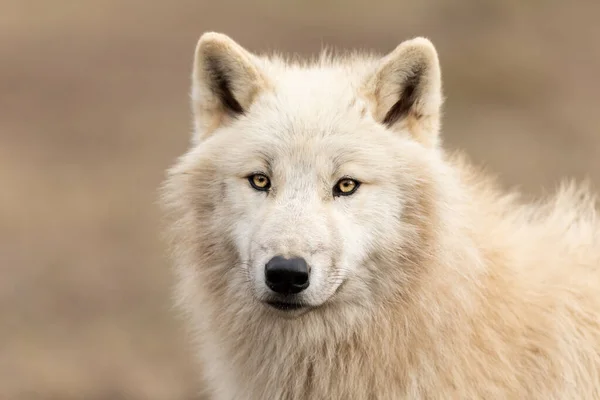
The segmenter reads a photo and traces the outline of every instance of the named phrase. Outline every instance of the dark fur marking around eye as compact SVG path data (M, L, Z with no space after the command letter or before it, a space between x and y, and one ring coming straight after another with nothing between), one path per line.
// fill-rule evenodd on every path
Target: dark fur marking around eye
M383 123L389 127L393 125L408 114L413 106L419 95L419 85L423 74L425 70L425 66L418 65L412 70L411 74L407 77L403 83L403 87L398 100L390 109L387 113L383 121Z
M227 71L227 68L224 68L218 60L214 58L208 58L207 63L207 67L210 78L211 76L212 87L212 91L216 94L227 111L233 114L243 114L244 111L239 102L235 98L231 90L231 82L230 71Z

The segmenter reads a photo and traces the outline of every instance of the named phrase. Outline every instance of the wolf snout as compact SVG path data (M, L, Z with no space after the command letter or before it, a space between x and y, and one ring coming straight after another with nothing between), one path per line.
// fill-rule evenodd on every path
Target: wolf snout
M286 295L299 293L309 287L309 268L307 262L302 258L298 257L290 258L286 258L282 256L275 256L265 264L265 281L267 286L273 291L280 294Z

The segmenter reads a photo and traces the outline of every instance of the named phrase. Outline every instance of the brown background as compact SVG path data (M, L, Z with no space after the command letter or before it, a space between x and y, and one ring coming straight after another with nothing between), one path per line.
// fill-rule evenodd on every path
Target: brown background
M200 34L208 29L225 32L253 51L275 49L304 54L315 53L325 44L346 48L362 47L389 51L402 40L419 34L432 38L440 53L447 97L444 132L447 147L463 147L476 159L502 175L503 183L522 186L528 193L539 194L554 188L560 176L588 177L600 184L600 84L599 1L507 0L331 1L303 0L220 1L186 0L157 2L138 0L69 1L63 0L0 0L0 399L146 399L194 399L194 375L184 333L170 308L171 277L159 236L156 190L166 167L186 148L191 121L188 104L188 88L193 49Z

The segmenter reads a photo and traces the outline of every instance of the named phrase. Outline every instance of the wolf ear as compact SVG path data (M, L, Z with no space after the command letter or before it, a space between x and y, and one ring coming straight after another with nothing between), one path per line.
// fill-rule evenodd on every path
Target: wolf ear
M210 135L213 131L245 113L259 92L267 86L267 81L260 70L256 57L226 35L212 32L202 34L196 47L192 78L192 102L196 131L194 141L200 141Z
M416 140L429 147L437 146L440 123L440 117L442 101L441 78L440 68L437 53L432 43L427 39L419 37L402 42L398 47L381 60L374 73L368 77L365 88L367 97L370 101L372 113L376 120L394 131L408 131Z

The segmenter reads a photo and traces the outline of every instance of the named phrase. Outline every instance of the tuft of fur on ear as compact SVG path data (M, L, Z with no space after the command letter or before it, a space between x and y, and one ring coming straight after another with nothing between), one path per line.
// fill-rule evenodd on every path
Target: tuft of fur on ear
M364 89L371 106L372 113L376 120L393 130L399 132L408 131L418 141L427 147L434 147L438 145L442 101L441 76L438 55L432 43L426 38L419 37L403 42L381 60L377 66L375 72L368 77Z
M206 32L200 38L196 48L192 79L192 102L196 131L194 141L200 141L209 136L214 130L245 113L256 97L263 90L269 86L267 80L261 72L257 58L226 35L213 32Z

